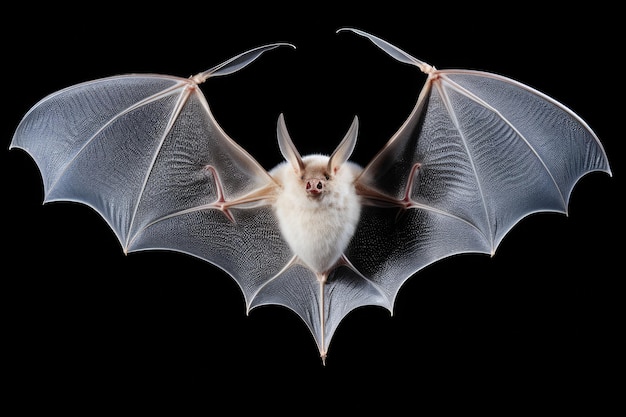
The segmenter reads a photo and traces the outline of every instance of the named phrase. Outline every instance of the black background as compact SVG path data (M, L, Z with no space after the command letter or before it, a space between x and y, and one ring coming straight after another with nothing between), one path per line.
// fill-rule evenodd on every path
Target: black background
M53 6L20 8L4 15L2 151L4 230L2 289L3 379L11 387L7 394L26 411L38 407L66 410L136 410L196 407L205 414L221 404L238 411L246 404L260 410L330 411L332 402L366 410L377 405L388 411L405 403L415 411L428 406L501 409L531 408L537 399L552 407L603 406L617 395L617 386L606 381L621 374L623 319L623 215L619 199L623 193L622 112L617 106L623 92L615 62L623 49L613 11L596 6L591 9L573 6L550 13L529 4L514 10L426 3L412 9L388 4L346 10L295 3L288 7L196 4L182 3L139 6L109 4L82 10ZM417 69L397 62L357 35L334 33L341 26L357 27L377 35L438 68L470 68L502 74L530 85L564 103L588 122L603 142L614 174L592 173L578 182L570 199L569 216L551 213L535 214L523 220L506 237L493 258L482 255L454 256L423 269L401 288L393 314L370 306L350 312L336 332L324 367L308 329L294 313L276 306L258 308L246 316L243 297L235 282L217 268L182 254L162 252L124 254L105 222L88 207L70 203L42 204L42 185L37 167L25 152L7 149L20 118L43 96L76 83L116 74L149 72L189 77L246 50L266 43L291 42L298 48L273 50L239 73L209 80L202 88L221 126L268 170L282 160L275 139L276 120L281 111L300 153L331 153L357 114L361 133L352 159L365 165L408 116L425 78ZM291 398L298 408L288 407L284 399Z

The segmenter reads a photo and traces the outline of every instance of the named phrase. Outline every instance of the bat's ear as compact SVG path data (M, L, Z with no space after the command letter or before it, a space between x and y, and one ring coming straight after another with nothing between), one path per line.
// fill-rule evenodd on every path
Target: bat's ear
M277 133L278 141L281 152L284 157L292 166L295 172L299 174L304 171L304 164L298 151L292 141L287 131L282 112L279 116L277 126Z
M345 136L334 152L332 154L329 160L328 166L328 170L333 173L337 171L341 165L347 161L351 155L355 147L358 131L358 117L355 116L352 123Z

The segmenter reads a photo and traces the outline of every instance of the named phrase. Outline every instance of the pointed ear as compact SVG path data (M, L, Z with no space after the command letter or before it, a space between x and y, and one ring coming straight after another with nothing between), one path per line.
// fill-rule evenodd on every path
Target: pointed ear
M287 131L282 112L279 116L277 126L277 133L278 141L281 152L284 157L292 166L295 172L299 174L304 171L304 164L300 155L292 141Z
M356 115L348 131L343 139L331 156L329 160L328 167L329 172L334 173L339 169L341 165L347 161L351 155L355 147L358 131L358 118Z

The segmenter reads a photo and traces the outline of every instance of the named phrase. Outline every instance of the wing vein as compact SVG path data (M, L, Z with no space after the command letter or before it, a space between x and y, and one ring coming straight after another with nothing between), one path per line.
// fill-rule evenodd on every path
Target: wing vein
M479 232L484 236L484 232L475 224L470 221L452 213L448 211L442 210L426 204L418 203L413 202L410 208L415 209L420 209L442 215L456 220L462 222L475 229Z
M497 115L508 126L514 131L517 137L519 137L538 160L550 178L558 193L562 203L563 207L567 206L566 199L561 190L555 178L543 159L539 154L535 148L525 136L501 113L487 102L450 79L449 77L445 77L446 81L450 84L450 87ZM535 94L539 92L522 85L526 89ZM559 103L559 108L564 108ZM554 100L549 100L553 103L554 103Z
M65 165L48 191L48 195L50 194L64 174L69 168L78 158L87 147L109 126L121 117L140 107L155 101L169 94L179 88L180 88L180 83L178 83L173 86L150 96L122 110L105 123L88 139L85 142L76 153Z
M192 91L197 91L194 89L184 88L181 93L173 111L172 112L154 153L152 159L144 177L138 197L137 197L129 225L129 232L132 230L139 206L150 176L163 145L189 97ZM127 250L131 241L135 239L139 232L139 231L133 235L132 240L130 234L127 237L127 241L124 248ZM140 229L145 231L145 228Z
M250 311L250 307L253 301L262 290L268 285L287 271L291 267L297 263L298 263L298 258L295 254L290 260L290 261L286 263L284 267L273 276L271 277L265 282L257 288L251 296L249 301L246 296L246 307L248 312ZM271 303L274 304L279 304L277 303Z
M174 212L161 217L155 219L151 221L140 229L134 234L133 233L132 239L129 237L126 249L130 247L135 239L144 231L155 224L168 219L194 212L210 209L218 209L208 204L204 204L206 205L202 205Z
M441 82L434 82L441 95L444 104L454 125L459 133L466 153L470 163L472 171L476 180L484 211L488 230L488 239L492 252L494 249L493 230L489 214L486 197L476 167L473 156L469 148L467 139L461 127L449 96ZM472 94L462 89L461 88L461 93L468 94ZM444 81L452 83L447 77Z

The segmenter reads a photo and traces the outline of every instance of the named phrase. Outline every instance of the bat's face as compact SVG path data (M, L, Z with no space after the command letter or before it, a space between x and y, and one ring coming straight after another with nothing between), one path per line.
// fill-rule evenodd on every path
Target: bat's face
M330 167L328 156L316 155L309 155L302 158L303 166L300 170L289 171L290 178L282 181L288 184L289 192L295 195L306 195L309 201L315 201L320 203L329 199L333 201L325 201L329 204L335 204L342 201L342 196L348 195L354 193L354 180L362 168L351 162L345 162L340 166Z
M315 158L307 163L305 163L305 167L300 176L301 185L307 194L309 198L314 198L316 199L322 196L327 190L327 184L331 179L330 173L327 171L328 164L318 158Z
M302 162L299 168L294 168L288 164L283 164L281 169L275 169L273 172L274 176L283 187L284 191L295 198L302 199L311 203L324 201L330 195L341 192L346 185L342 175L334 174L329 167L329 157L320 155L308 155L301 159ZM337 184L343 181L343 185Z

